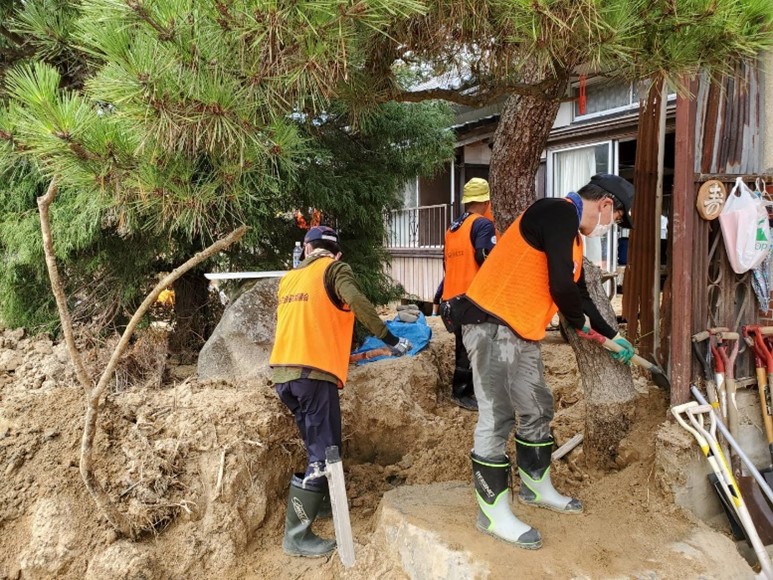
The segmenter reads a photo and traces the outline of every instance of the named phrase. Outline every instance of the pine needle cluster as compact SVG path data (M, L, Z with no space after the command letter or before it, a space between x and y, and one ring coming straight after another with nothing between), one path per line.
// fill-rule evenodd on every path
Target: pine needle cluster
M0 174L9 186L0 186L0 243L7 262L35 283L35 309L13 297L0 298L3 319L10 324L38 322L53 314L44 282L34 200L52 177L58 175L60 195L51 212L57 254L80 301L94 305L91 311L121 315L151 277L244 223L252 228L243 245L219 265L224 268L284 267L299 232L292 221L276 218L298 207L315 207L339 223L358 244L351 246L353 258L361 250L363 269L374 282L370 292L384 295L389 285L381 273L382 208L394 204L401 181L431 170L451 154L448 111L439 106L401 107L397 116L393 105L371 106L357 123L335 99L351 68L362 64L358 47L363 31L382 34L389 23L422 10L414 0L288 2L261 0L214 2L199 0L86 0L75 3L33 0L16 4L7 21L22 53L4 75L0 106ZM377 121L398 124L396 130L367 131ZM328 179L327 188L315 189L314 179ZM370 158L382 164L377 170L364 167ZM14 282L0 280L0 286L14 290ZM427 135L438 139L427 147Z

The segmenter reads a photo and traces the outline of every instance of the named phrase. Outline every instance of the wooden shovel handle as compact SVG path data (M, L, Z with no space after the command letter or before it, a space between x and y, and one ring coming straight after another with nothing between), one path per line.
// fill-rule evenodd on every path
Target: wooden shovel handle
M587 333L578 330L578 334L579 334L586 338L603 346L608 350L618 353L624 350L623 347L592 329ZM648 370L652 370L654 368L660 370L657 366L636 354L631 359L632 362Z
M707 330L697 333L692 336L692 340L696 342L701 342L707 339L712 335L724 332L728 332L731 330L726 327L714 327Z
M391 356L392 352L391 348L387 347L381 347L371 350L353 354L349 358L349 363L355 363L360 361L374 358L380 356Z
M736 341L740 340L740 335L736 332L723 331L716 333L717 338L721 340Z
M760 400L760 406L765 430L768 443L773 443L773 409L771 409L771 402L769 396L769 392L768 377L765 368L757 367L756 372L758 387L758 392Z

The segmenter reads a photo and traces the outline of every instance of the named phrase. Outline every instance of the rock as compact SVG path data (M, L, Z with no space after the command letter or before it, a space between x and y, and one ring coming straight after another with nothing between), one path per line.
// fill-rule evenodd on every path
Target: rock
M16 371L22 364L22 358L15 352L7 350L0 353L0 372L4 371L8 372L12 371Z
M107 578L115 580L132 580L136 579L151 580L162 577L158 574L156 562L149 550L144 546L127 541L114 542L105 550L92 559L85 574L85 580L101 580Z
M33 348L37 353L46 355L53 353L53 345L52 341L48 340L41 340L33 344Z
M198 363L198 374L200 379L211 379L236 380L262 378L265 373L274 338L276 323L277 295L279 279L261 279L226 309L221 320L200 352Z
M51 390L57 388L57 384L55 380L51 379L45 379L40 386L41 390Z
M6 336L11 339L18 342L18 341L23 339L25 335L25 328L16 328L18 329L7 331Z
M485 559L468 551L470 546L460 539L459 534L444 532L434 522L438 521L438 510L422 508L420 504L441 503L443 512L449 511L455 514L470 512L469 517L460 526L471 529L469 535L479 534L469 522L474 520L470 488L469 484L460 482L447 482L425 486L406 486L387 492L382 500L373 544L382 561L381 567L391 566L390 575L398 576L400 572L412 578L437 578L456 579L489 577L491 572Z
M62 342L53 347L53 352L55 356L59 362L65 364L70 362L70 355L66 343Z
M65 571L76 555L74 551L76 527L72 525L72 514L69 507L65 501L57 499L43 499L38 502L32 521L30 542L21 558L21 567L24 578L50 578L58 576Z

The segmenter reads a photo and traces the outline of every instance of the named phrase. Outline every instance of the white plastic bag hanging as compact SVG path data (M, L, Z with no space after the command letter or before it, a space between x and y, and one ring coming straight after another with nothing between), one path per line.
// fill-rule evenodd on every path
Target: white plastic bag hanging
M738 274L742 274L758 266L766 257L770 248L771 236L767 213L761 200L755 197L751 191L744 183L742 178L738 177L734 186L728 197L719 219L727 254L732 268Z

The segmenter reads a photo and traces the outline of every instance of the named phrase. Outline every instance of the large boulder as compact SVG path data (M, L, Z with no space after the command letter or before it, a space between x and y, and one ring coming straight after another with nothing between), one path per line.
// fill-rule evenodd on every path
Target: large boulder
M264 378L275 334L276 323L277 297L279 278L258 279L253 287L244 293L226 309L221 320L199 354L197 372L200 379L220 379L230 381Z

